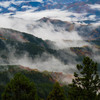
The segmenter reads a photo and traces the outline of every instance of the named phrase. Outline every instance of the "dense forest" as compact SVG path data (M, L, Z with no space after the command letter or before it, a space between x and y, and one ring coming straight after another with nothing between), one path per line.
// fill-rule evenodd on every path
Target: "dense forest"
M98 64L88 57L85 57L83 60L83 64L81 65L78 64L76 67L77 68L77 72L74 73L74 79L73 79L71 84L65 85L57 82L53 80L51 76L47 73L46 72L42 73L35 70L29 70L31 69L26 70L22 69L17 66L10 66L12 65L6 66L0 66L1 71L0 72L0 100L100 100L100 96L99 92L100 86L100 79L98 73Z

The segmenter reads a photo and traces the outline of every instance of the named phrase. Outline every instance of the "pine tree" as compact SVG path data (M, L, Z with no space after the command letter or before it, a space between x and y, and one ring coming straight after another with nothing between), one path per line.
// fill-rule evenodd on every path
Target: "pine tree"
M51 91L47 98L47 100L66 100L66 98L64 94L64 91L60 86L58 82L57 83L56 82L52 91Z
M33 82L30 82L28 78L23 75L19 73L17 74L16 74L12 80L8 83L5 89L5 90L2 95L2 100L37 100L37 93L36 88Z
M75 79L73 79L73 83L71 84L70 85L69 96L71 100L95 100L96 96L97 93L100 88L100 80L99 76L97 72L97 63L93 61L93 60L88 57L85 57L83 61L83 66L81 65L77 65L77 68L79 72L77 74L75 71L74 75Z

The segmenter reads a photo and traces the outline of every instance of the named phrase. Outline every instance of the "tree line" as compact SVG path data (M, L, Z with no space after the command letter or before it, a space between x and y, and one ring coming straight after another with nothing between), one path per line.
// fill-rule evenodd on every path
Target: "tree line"
M61 85L57 82L55 83L53 88L51 92L48 95L46 100L100 100L100 92L99 94L100 86L100 78L98 72L98 68L97 63L93 61L93 60L88 57L85 57L83 60L83 61L82 65L79 65L79 64L76 66L77 70L78 71L74 73L74 79L73 79L71 84L68 85L68 92L66 96L64 90ZM30 82L30 81L27 77L20 73L17 73L11 81L6 85L5 89L2 94L2 100L44 100L38 96L36 87L34 83L35 82Z

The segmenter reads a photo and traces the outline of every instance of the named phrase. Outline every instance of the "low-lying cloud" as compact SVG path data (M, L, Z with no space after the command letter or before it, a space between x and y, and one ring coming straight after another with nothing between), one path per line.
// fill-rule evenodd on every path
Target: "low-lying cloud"
M92 4L94 5L89 4L89 7L92 9L96 10L100 10L100 4Z
M56 46L61 49L63 49L67 47L81 47L85 45L89 45L87 43L83 41L82 37L80 36L79 35L77 31L73 29L71 31L66 31L66 27L70 27L68 26L66 26L62 27L54 25L49 21L45 23L46 22L36 21L44 17L48 17L53 18L57 20L58 19L63 19L64 21L64 17L66 20L66 13L65 11L53 10L48 11L50 10L46 11L45 11L33 13L31 11L31 14L23 12L24 13L20 13L20 12L12 17L9 17L9 14L4 15L0 15L0 27L13 29L24 32L34 35L37 37L42 38L44 40L48 40L53 41ZM74 26L73 24L70 28L72 27L73 28ZM55 13L54 17L53 15L52 17L53 13ZM67 15L69 15L73 14L71 13L69 14ZM60 17L61 15L61 18L56 18L59 17ZM76 16L80 16L78 15L76 14ZM67 23L69 22L64 22ZM80 40L80 45L79 43Z
M72 23L75 22L73 23L80 21L89 20L87 19L95 20L96 16L95 15L91 15L88 17L83 17L87 15L87 13L84 13L82 14L70 12L66 10L67 11L62 11L57 9L41 11L37 12L33 12L33 10L32 9L24 12L16 12L15 16L11 13L7 13L2 15L0 15L0 27L14 29L23 32L27 32L25 33L31 34L44 40L48 40L52 41L54 45L53 49L59 50L64 49L72 56L68 56L64 54L66 53L61 53L62 57L68 59L68 60L67 64L65 64L55 57L53 55L47 54L44 53L41 57L39 56L35 56L37 57L33 60L26 52L22 57L18 58L14 56L14 52L11 52L10 56L9 57L9 63L12 64L17 65L21 65L32 68L33 69L38 69L41 71L47 70L48 71L68 73L71 73L77 69L75 67L78 62L75 61L75 57L77 57L77 55L68 50L71 47L77 47L90 46L92 45L88 43L80 36ZM46 22L41 21L40 19L44 17L48 17L47 18L59 20L64 21L69 21L64 23L73 22L68 24L72 24L72 26L70 28L70 30L66 30L66 27L68 27L68 26L62 27L58 25L53 25L49 20ZM76 23L76 26L81 25ZM5 6L6 8L6 4L2 6ZM85 29L81 30L84 31L84 30ZM9 16L11 15L13 16ZM72 16L74 17L71 17ZM99 23L98 24L99 26ZM95 27L95 24L94 25Z
M68 62L69 63L65 65L65 64L58 59L56 58L52 55L45 53L42 54L42 56L36 56L35 59L33 59L26 53L21 57L20 58L16 58L13 54L13 52L10 56L9 60L9 64L12 65L21 65L27 67L29 67L33 69L38 69L39 71L43 71L58 72L67 73L71 73L76 69L75 66L76 63L74 62L76 62L73 58L69 57L74 60L73 61L72 63Z

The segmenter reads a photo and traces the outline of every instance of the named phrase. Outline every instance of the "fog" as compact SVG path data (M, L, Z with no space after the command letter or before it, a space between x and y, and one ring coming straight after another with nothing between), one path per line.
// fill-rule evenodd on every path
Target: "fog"
M61 27L51 24L51 22L49 21L45 23L46 22L43 22L35 20L27 20L19 18L14 18L10 17L10 19L7 15L5 16L0 16L0 22L1 20L0 27L13 29L23 32L27 32L25 33L31 34L35 36L43 39L44 40L48 40L53 41L55 46L56 46L56 50L57 48L59 49L63 49L69 47L81 47L85 45L87 45L89 44L82 40L84 39L80 36L79 35L77 31L73 29L74 26L72 25L70 27L68 26ZM72 30L70 31L66 31L66 27L69 27L70 29L72 28ZM71 24L73 23L69 23ZM80 40L80 44L79 42Z
M25 33L31 34L35 36L44 39L42 40L47 40L52 41L53 45L53 48L51 44L51 48L53 49L60 50L64 50L67 52L60 53L61 56L68 61L67 64L65 64L60 60L54 56L46 53L43 53L42 56L35 56L35 59L32 59L27 52L20 56L20 58L15 57L14 53L15 53L16 50L14 48L10 48L8 44L7 47L12 51L10 52L8 60L10 65L20 65L34 69L38 69L40 71L44 71L46 70L52 72L61 72L64 74L72 74L76 69L76 64L81 63L79 62L78 62L74 59L78 56L76 54L70 51L70 47L78 47L89 46L92 50L91 44L85 41L82 36L80 36L75 28L77 25L77 27L81 25L76 21L82 20L82 21L90 19L94 19L95 21L96 16L82 17L85 16L87 13L80 14L67 11L63 11L55 9L56 10L49 10L38 12L32 12L31 10L24 12L18 12L14 15L10 16L10 13L5 13L7 14L0 15L0 27L5 28L7 28L17 30L23 32L27 32ZM51 19L56 20L54 19L58 20L67 21L63 23L66 23L65 26L61 26L54 24L53 25L50 21ZM40 19L44 17L50 18L49 20L45 22L40 20ZM25 42L22 38L20 41L20 36L15 33L16 36L18 41ZM93 24L93 30L95 25L95 27L96 27L100 25L98 21L98 24ZM66 30L67 27L71 29L70 30ZM69 17L71 16L75 16L73 18ZM94 59L97 61L98 57ZM67 53L71 56L69 56L65 53ZM83 29L81 32L82 32L85 30ZM64 80L68 80L64 78ZM74 26L75 23L76 26ZM74 21L74 24L73 23Z

